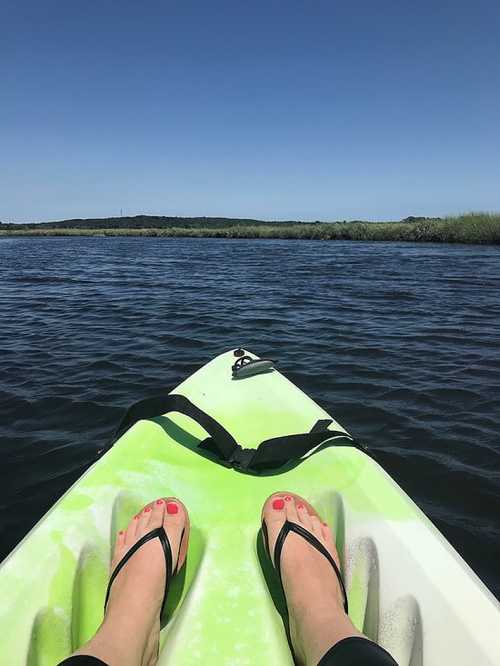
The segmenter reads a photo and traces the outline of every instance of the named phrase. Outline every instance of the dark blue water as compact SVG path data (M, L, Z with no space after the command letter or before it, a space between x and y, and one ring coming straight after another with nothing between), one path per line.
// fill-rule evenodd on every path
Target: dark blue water
M378 459L425 511L494 592L500 596L500 574L495 554L500 538L500 247L297 241L262 241L199 239L91 238L4 239L0 240L0 421L2 433L0 477L0 558L6 554L90 462L109 437L129 403L171 387L216 354L240 345L278 359L280 369L376 452Z

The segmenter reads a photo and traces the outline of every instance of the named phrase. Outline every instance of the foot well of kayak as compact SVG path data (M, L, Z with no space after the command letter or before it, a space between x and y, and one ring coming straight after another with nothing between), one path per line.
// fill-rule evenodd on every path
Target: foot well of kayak
M333 418L275 369L232 380L233 351L220 355L176 387L175 394L183 396L224 428L240 448L200 447L210 433L188 415L174 411L139 420L120 437L43 518L0 567L0 625L2 636L2 660L12 666L53 666L88 639L102 621L103 605L115 535L144 504L158 497L178 496L189 509L192 533L184 576L173 582L162 632L159 664L186 666L202 663L215 665L240 663L290 665L291 658L275 589L268 587L258 547L261 505L270 494L284 488L305 497L334 528L348 595L350 616L357 627L389 651L401 666L435 666L443 664L500 664L500 647L497 628L500 616L498 603L441 534L391 478L368 454L352 445L352 439ZM255 449L261 442L314 431L315 426L324 429L317 439L324 441L326 428L333 438L312 455L300 454L306 439L290 448L298 456L285 465L276 449L260 458L268 467L239 469L237 464L255 457L236 452Z

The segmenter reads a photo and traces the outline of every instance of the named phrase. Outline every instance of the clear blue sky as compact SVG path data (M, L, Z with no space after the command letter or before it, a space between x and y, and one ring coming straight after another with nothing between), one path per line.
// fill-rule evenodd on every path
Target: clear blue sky
M164 0L157 2L101 1L3 0L0 10L0 220L31 221L124 214L213 215L278 219L395 219L408 215L437 215L473 210L500 210L500 1L492 0L313 2L265 2Z

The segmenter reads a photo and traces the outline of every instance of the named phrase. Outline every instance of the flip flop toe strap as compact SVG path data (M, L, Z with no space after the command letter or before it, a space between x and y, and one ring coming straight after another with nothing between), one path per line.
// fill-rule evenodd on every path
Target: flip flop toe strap
M110 578L107 589L104 606L105 611L106 609L112 585L116 577L132 556L145 544L154 538L158 538L161 544L163 549L166 567L166 580L164 596L161 611L162 614L167 596L169 583L172 576L172 553L170 543L163 527L158 527L141 537L127 552L117 565L113 571Z
M300 525L286 520L279 533L275 544L274 553L274 565L279 577L281 584L281 555L284 543L288 535L292 532L296 533L304 539L324 556L332 566L339 582L343 596L344 602L344 610L348 614L348 603L346 590L341 573L335 561L332 556L320 541L309 531L304 528ZM265 530L266 542L267 540L267 526ZM268 553L269 551L269 544L267 543Z

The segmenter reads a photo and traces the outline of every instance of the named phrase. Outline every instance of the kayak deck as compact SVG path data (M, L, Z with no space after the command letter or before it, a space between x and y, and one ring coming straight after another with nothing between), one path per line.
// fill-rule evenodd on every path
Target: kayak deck
M456 664L500 664L500 643L494 634L500 618L498 603L445 539L400 488L369 456L349 446L327 447L280 474L248 475L219 465L196 451L197 444L207 436L200 426L183 415L175 414L136 423L56 504L0 567L0 622L4 663L52 666L90 638L102 619L104 598L115 535L143 505L159 496L178 496L189 508L192 531L186 568L174 582L167 603L169 621L161 633L160 664L187 666L200 663L227 665L293 664L283 625L274 604L257 545L261 506L266 498L274 491L289 490L305 497L334 528L349 598L350 616L357 627L388 650L402 666L436 666L446 662ZM219 421L244 446L253 447L266 438L307 431L319 419L332 418L277 371L232 381L233 352L226 352L204 366L175 389ZM343 429L335 421L330 429Z

